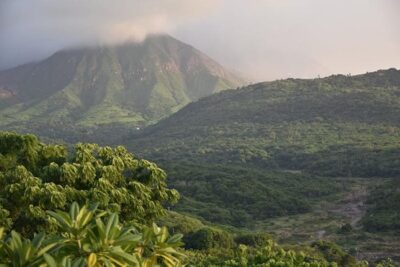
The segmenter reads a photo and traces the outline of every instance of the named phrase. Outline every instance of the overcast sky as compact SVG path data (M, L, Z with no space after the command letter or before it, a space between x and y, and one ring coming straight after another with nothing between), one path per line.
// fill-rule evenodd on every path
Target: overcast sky
M129 38L140 40L150 33L168 33L198 48L226 66L237 70L257 80L268 80L290 77L311 77L323 76L335 73L353 74L393 67L400 68L400 0L395 0L0 0L0 70L9 67L35 60L39 60L63 48L82 45L109 44L121 42Z

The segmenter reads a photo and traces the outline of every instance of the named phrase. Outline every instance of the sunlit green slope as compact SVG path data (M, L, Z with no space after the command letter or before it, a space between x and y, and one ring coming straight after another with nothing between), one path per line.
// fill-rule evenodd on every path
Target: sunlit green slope
M143 127L175 112L190 102L219 91L241 85L244 80L228 71L211 59L194 48L166 35L160 36L151 36L141 43L131 42L116 46L77 49L62 51L43 61L0 72L0 124L2 128L28 129L39 130L43 127L48 128L91 127L100 125L115 124Z
M350 77L340 75L319 79L308 80L292 79L257 84L238 90L222 92L191 104L172 116L149 128L125 141L128 145L154 157L179 159L200 158L204 161L224 163L246 163L269 168L315 171L320 174L373 176L395 174L400 170L396 165L400 163L397 156L400 145L400 71L393 69ZM387 163L378 161L381 156L395 160Z
M129 148L158 162L171 175L171 184L183 194L184 198L178 209L193 213L210 220L229 224L246 225L259 219L307 211L314 198L339 191L333 183L334 179L321 179L314 176L354 176L358 177L395 176L400 175L400 70L390 69L354 76L337 75L325 78L308 80L290 79L256 84L237 90L225 91L190 104L172 116L122 141Z

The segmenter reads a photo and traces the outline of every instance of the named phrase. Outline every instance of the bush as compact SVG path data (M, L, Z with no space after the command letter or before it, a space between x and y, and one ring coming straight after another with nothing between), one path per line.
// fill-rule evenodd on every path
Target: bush
M235 238L235 242L238 244L241 244L254 247L264 246L270 239L271 241L271 236L267 234L263 233L247 233L249 234L244 234L240 235Z
M119 213L122 222L149 223L165 213L163 204L174 202L178 199L179 195L175 190L168 189L166 183L166 173L155 164L146 160L138 159L121 146L114 149L110 147L101 147L95 144L77 144L73 152L69 154L66 147L59 145L46 145L42 143L33 135L20 135L5 132L0 134L0 214L3 215L0 222L4 227L15 230L26 236L31 236L36 232L52 226L46 211L58 209L65 210L71 203L75 201L82 205L89 203L98 203L99 208Z
M234 245L234 243L232 235L224 231L218 230L209 227L205 227L187 235L183 239L185 243L185 248L190 249L202 250L206 250L214 248L232 248Z
M353 226L352 228L351 224L347 223L345 224L339 229L339 233L342 234L347 234L353 231Z
M358 264L355 258L344 251L337 245L331 242L323 241L317 241L312 244L312 248L313 247L322 253L322 254L326 260L331 262L335 262L339 264L339 266L349 267L358 266L357 263Z

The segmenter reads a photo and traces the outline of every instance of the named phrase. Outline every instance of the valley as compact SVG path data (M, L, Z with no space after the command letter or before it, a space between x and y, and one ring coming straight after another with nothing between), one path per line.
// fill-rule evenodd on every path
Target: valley
M398 176L400 169L400 70L390 69L352 76L338 75L314 79L287 79L242 86L246 81L225 69L197 50L168 36L154 36L139 44L129 43L115 47L92 48L59 52L42 62L30 64L0 73L0 126L5 139L0 155L0 173L13 177L9 170L26 163L32 173L45 179L37 185L48 187L47 178L57 185L65 209L71 195L67 178L57 179L69 171L81 175L86 182L77 182L77 195L88 189L85 183L99 179L93 186L99 191L84 194L98 200L100 190L105 201L121 201L121 216L130 216L125 207L127 190L121 189L108 190L105 184L116 183L111 188L121 186L115 179L130 179L131 170L120 174L122 166L136 166L134 179L140 183L151 184L147 173L152 169L165 187L168 181L168 193L151 193L155 199L181 196L178 203L158 203L158 216L148 215L178 234L182 233L186 249L203 251L216 250L205 257L229 260L243 241L255 249L271 237L287 249L304 249L319 259L332 260L346 266L362 266L362 259L373 263L389 258L400 261L398 198ZM78 152L72 165L63 166L72 157L64 155L78 142L96 143L107 147L101 148L94 144L75 146ZM19 136L5 131L37 134L48 145L39 143L34 136ZM118 163L127 152L119 144L133 153L124 164ZM42 156L33 163L19 157L27 153L26 158ZM88 161L82 169L76 168L81 160ZM99 168L104 163L111 164L110 170ZM161 169L146 161L138 160L144 158L155 162ZM114 161L107 156L114 147ZM134 191L144 186L135 182ZM223 256L219 249L226 249L229 253ZM153 210L150 201L146 209ZM2 210L7 217L10 210ZM7 201L0 205L11 206Z
M297 244L311 242L323 239L332 241L344 247L359 259L366 259L371 262L384 258L389 257L396 260L400 258L400 253L397 249L400 245L397 234L392 232L376 233L367 232L363 229L361 221L364 217L367 210L367 198L372 188L383 183L388 182L388 179L380 178L337 178L337 181L347 188L344 191L338 194L329 197L322 201L315 203L311 212L298 215L286 216L275 219L271 219L258 223L255 230L267 231L271 232L277 240L285 244Z
M395 177L398 170L400 151L398 109L399 104L398 91L400 87L400 74L398 70L390 69L353 77L337 76L311 80L288 80L257 84L241 89L228 91L202 99L187 106L182 110L158 123L119 141L138 154L155 160L169 173L172 185L177 186L183 193L187 192L193 207L198 199L202 198L197 208L193 208L192 212L201 209L201 204L209 201L202 196L211 193L215 196L210 198L217 207L222 203L233 203L229 196L217 191L219 187L225 187L224 192L235 191L232 181L244 181L236 184L237 188L250 179L246 187L254 185L253 196L262 183L274 189L270 192L282 193L282 197L272 197L270 208L274 209L272 203L290 203L285 209L274 208L283 212L295 213L307 211L311 201L339 191L341 186L335 183L330 177ZM291 189L294 197L286 202L284 195L289 197ZM214 184L205 192L201 192L207 185ZM218 221L217 212L213 211L214 220ZM271 212L268 216L284 215ZM248 200L251 205L256 206L254 200ZM225 196L225 200L213 201ZM266 195L271 194L264 189ZM246 211L252 210L246 207Z
M380 211L398 199L398 183L395 183L399 168L400 145L399 140L399 104L400 74L398 70L391 69L350 77L341 75L311 80L287 80L257 84L234 91L228 91L199 100L159 123L120 141L132 150L159 163L168 172L172 186L183 194L183 200L176 206L175 210L215 223L271 233L283 244L310 243L320 239L333 241L361 259L367 259L373 262L386 257L398 259L398 211L396 205L386 212ZM392 183L394 192L384 193L376 190ZM383 205L374 211L376 200L369 200L373 194ZM392 201L385 201L386 194L393 194ZM367 230L373 222L376 226L371 230Z
M0 267L400 267L400 0L304 1L188 0L49 1L0 0Z

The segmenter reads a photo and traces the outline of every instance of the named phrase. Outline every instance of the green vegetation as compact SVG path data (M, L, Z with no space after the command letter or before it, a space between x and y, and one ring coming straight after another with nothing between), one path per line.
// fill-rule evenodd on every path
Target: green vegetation
M151 36L141 43L130 42L117 46L89 48L61 51L41 62L28 64L17 68L0 72L0 128L35 133L48 138L59 138L73 142L82 141L91 136L91 132L106 132L128 134L132 129L153 123L175 112L190 102L219 91L236 87L244 83L243 79L230 72L194 48L168 36ZM110 124L118 127L118 132L109 132Z
M122 140L124 144L141 155L156 161L169 173L171 184L182 193L183 199L176 208L214 222L239 226L252 227L255 221L273 217L308 212L312 204L344 188L333 179L317 176L372 177L391 177L400 173L400 79L400 71L392 69L352 77L340 75L310 80L290 79L257 84L237 90L230 90L204 98L186 107L170 117Z
M386 231L393 231L400 232L400 179L394 179L390 181L373 189L372 192L366 202L370 205L366 215L363 220L363 224L366 229L373 232Z
M345 177L341 178L334 178L337 182L343 186L343 190L338 191L338 193L313 203L311 211L304 213L273 218L257 222L255 229L260 232L267 231L275 240L281 244L294 244L311 243L315 241L322 240L332 242L337 244L348 253L357 258L367 260L372 264L389 257L399 264L400 256L400 241L398 231L367 231L363 224L363 218L370 206L367 200L375 187L385 183L391 179L378 178L360 178Z
M42 233L36 234L32 240L26 239L16 232L12 231L10 237L3 239L3 231L0 232L0 265L5 266L44 266L53 267L60 266L64 267L73 266L81 267L88 266L154 266L158 264L165 266L179 266L184 257L183 253L174 249L181 246L180 235L169 236L168 231L165 227L160 228L155 225L151 227L143 227L140 231L133 227L122 226L119 222L117 213L113 213L106 218L104 212L100 212L95 208L89 208L85 206L80 209L77 203L73 203L68 213L60 211L56 212L48 211L49 217L55 221L57 228L55 234L49 235Z
M400 174L400 71L391 69L352 77L339 75L321 79L307 80L292 79L256 84L243 89L225 91L190 104L173 115L152 126L139 130L130 128L131 122L117 121L104 127L93 124L101 115L97 109L93 110L88 121L80 120L76 128L69 127L74 120L60 122L61 117L51 114L54 119L45 129L39 121L32 120L30 129L40 129L48 139L80 140L96 140L101 143L122 143L143 157L156 161L169 175L169 185L183 195L178 205L172 205L178 196L176 191L167 188L165 172L152 163L137 158L121 147L113 149L92 144L79 144L73 150L59 145L44 145L32 136L20 136L8 133L2 134L0 148L0 222L7 231L17 230L25 238L33 238L35 233L44 231L49 236L57 234L57 224L46 211L59 209L65 212L74 201L89 207L95 203L110 216L116 212L124 226L134 226L138 234L155 221L161 225L167 225L172 233L183 233L185 253L190 257L184 262L198 266L272 266L281 260L289 266L301 266L305 261L311 266L363 266L354 258L367 258L376 261L390 257L398 261L399 203L399 179L388 180ZM99 109L109 113L118 109L99 105ZM153 106L160 112L166 107L156 101ZM270 240L267 232L285 246L279 246ZM59 126L69 129L60 134L54 128ZM389 261L384 261L380 266L395 266ZM166 93L159 83L154 90ZM194 79L201 87L205 83Z
M184 196L174 208L175 210L197 216L211 222L239 227L253 227L256 222L268 218L300 213L310 211L312 203L337 191L340 187L334 180L308 175L263 170L255 168L245 168L241 166L233 165L190 163L178 161L176 165L160 160L161 166L165 166L169 175L169 184Z
M320 242L306 248L307 253L281 247L271 240L267 240L259 247L250 247L243 245L239 245L232 249L225 249L219 245L213 246L213 250L207 247L201 247L201 251L184 251L178 248L182 245L180 241L181 235L169 236L167 228L159 228L154 223L151 227L143 226L140 230L131 226L124 226L120 224L116 212L109 215L104 212L100 212L94 207L90 208L86 206L79 208L78 203L73 203L68 213L60 211L47 213L56 221L57 231L50 236L43 233L36 234L32 240L24 238L14 230L5 239L3 230L0 230L0 265L5 266L63 266L90 266L182 266L185 262L192 266L261 266L310 266L323 267L346 266L357 267L367 266L367 263L357 261L334 244ZM210 229L199 231L198 238L193 240L195 243L209 240L202 233L213 233ZM219 244L224 244L221 239Z
M357 262L355 258L344 252L334 244L322 242L317 243L310 247L305 248L307 252L282 247L270 240L262 247L248 247L240 244L233 252L233 256L229 255L229 251L216 251L212 252L209 251L207 255L197 255L193 257L195 266L222 266L227 267L256 266L267 266L271 267L286 266L293 267L298 266L303 267L307 266L324 267L334 267L338 266L355 267L369 266L367 262ZM334 260L334 261L327 260L327 258ZM395 265L386 265L390 267ZM199 257L201 259L196 261Z
M265 233L234 232L213 226L207 226L195 219L172 212L165 212L163 205L177 199L177 192L166 187L165 173L153 163L137 159L122 147L113 149L92 144L78 144L72 153L68 153L67 149L60 145L47 145L40 142L34 135L19 135L12 133L2 132L0 136L0 168L1 188L0 195L2 218L0 222L0 266L84 267L138 266L142 267L159 266L174 267L186 265L193 266L324 266L366 266L364 262L359 262L335 245L283 247L278 245ZM158 227L153 221L163 221L176 231L183 231L185 235L178 234L170 235L166 227ZM185 240L185 251L181 240Z
M170 162L181 161L232 164L239 164L266 169L300 170L325 176L353 176L357 177L390 176L398 174L400 170L400 112L398 108L400 104L400 71L393 69L351 77L339 75L321 79L307 80L291 79L257 84L238 90L231 90L207 97L189 105L170 117L124 141L128 146L155 160L168 159L168 164L163 164L168 170Z
M136 158L123 147L113 149L92 144L77 144L74 151L70 154L64 146L43 144L34 135L17 135L13 133L2 132L0 136L0 210L3 215L0 222L8 228L16 230L27 236L31 235L44 227L51 228L53 221L46 216L46 210L65 209L74 201L83 204L97 202L100 208L119 213L122 221L126 222L147 223L164 214L163 205L169 202L175 202L179 196L175 190L168 189L166 185L166 173L153 163Z

